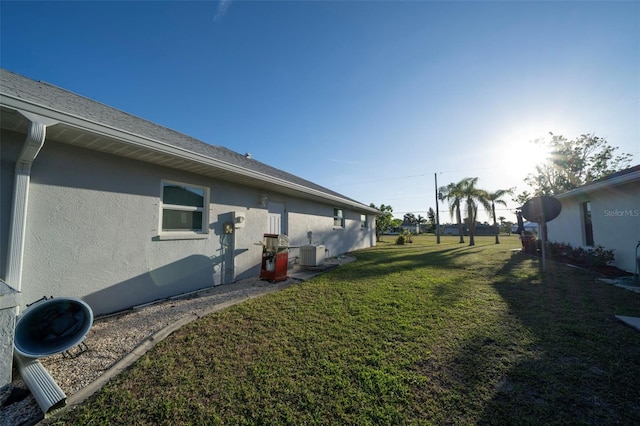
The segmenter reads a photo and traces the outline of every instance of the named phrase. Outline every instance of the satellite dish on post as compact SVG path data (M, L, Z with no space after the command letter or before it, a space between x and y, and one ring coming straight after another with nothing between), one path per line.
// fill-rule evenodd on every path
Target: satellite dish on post
M547 232L546 223L558 217L562 209L561 203L555 198L548 196L540 196L531 199L524 204L521 210L522 215L529 221L538 223L541 228L541 232L542 242L541 246L542 258L542 267L544 272L546 269L546 246Z
M74 298L60 297L37 302L28 307L17 320L14 339L14 348L17 353L26 357L33 358L45 357L64 352L81 343L92 325L93 321L93 313L91 307L82 300Z
M562 208L560 202L555 198L547 196L541 196L533 198L526 202L522 208L522 215L529 221L539 223L552 221L554 219L560 214Z

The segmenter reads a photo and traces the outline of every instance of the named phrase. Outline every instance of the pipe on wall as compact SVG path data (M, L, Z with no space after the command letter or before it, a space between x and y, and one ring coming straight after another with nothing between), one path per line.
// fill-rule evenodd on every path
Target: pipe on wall
M44 125L32 122L29 127L29 132L22 150L16 163L15 170L14 186L11 221L10 225L6 280L7 284L11 286L19 292L21 289L22 267L23 262L25 231L26 233L26 218L28 198L28 193L31 170L31 166L43 144L45 139L46 129Z
M47 126L55 124L54 120L19 111L30 123L24 144L16 162L12 205L6 263L7 267L5 282L16 294L15 314L20 313L20 291L22 287L22 276L24 252L24 246L26 231L29 185L31 174L31 166L44 144ZM13 349L15 323L12 319L0 335L0 346ZM11 376L13 356L5 356L0 361L0 377Z
M5 282L17 291L21 290L23 262L29 188L32 164L43 146L45 141L47 125L55 124L52 120L21 112L30 122L28 132L22 149L16 162L12 209L9 233L7 267Z
M53 409L63 407L66 403L66 395L61 389L42 365L37 359L25 357L17 353L14 353L17 369L41 409L45 414Z

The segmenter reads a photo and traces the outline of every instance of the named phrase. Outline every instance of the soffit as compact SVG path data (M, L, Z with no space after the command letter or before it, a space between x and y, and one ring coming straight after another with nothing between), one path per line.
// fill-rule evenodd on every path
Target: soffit
M245 171L238 167L236 172L232 164L225 168L216 167L213 163L217 160L200 155L194 155L192 159L185 158L184 155L167 153L141 145L136 146L129 141L124 141L118 138L76 127L67 123L59 123L47 127L46 139L55 141L101 152L180 170L255 188L267 192L276 192L325 203L332 198L336 206L343 206L363 210L363 206L352 203L340 197L332 197L322 193L314 194L306 188L298 189L269 180L269 176L263 176L265 180L251 176L247 176ZM30 121L17 111L3 106L1 110L1 127L19 133L26 134ZM364 207L371 213L375 213L374 209Z

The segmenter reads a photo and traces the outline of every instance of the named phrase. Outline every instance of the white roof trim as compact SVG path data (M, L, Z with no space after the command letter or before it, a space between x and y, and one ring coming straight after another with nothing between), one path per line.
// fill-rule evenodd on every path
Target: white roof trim
M99 135L117 139L138 147L178 157L203 164L226 171L237 173L254 179L304 193L359 210L375 214L379 213L377 210L363 204L357 203L351 200L313 189L262 173L247 169L243 167L190 151L158 140L143 136L111 126L107 125L30 101L5 94L0 97L0 105L20 111L25 116L30 113L39 115L76 128L86 130Z
M621 185L629 182L640 181L640 171L636 171L630 173L585 185L555 196L555 198L562 199L569 198L576 195L608 188L608 187Z

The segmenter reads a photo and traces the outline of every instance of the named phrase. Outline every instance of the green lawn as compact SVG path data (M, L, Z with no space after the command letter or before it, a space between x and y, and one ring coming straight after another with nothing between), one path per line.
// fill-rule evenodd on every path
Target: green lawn
M53 421L62 424L360 424L640 424L640 333L614 319L614 314L640 316L640 295L614 287L595 283L593 274L549 261L543 277L537 259L509 251L520 246L517 237L501 237L502 245L493 244L493 237L478 237L475 248L457 243L457 237L444 237L438 246L432 236L413 238L415 243L397 247L389 236L375 248L356 252L357 261L285 290L228 309L193 322L164 340L132 367L80 407Z

